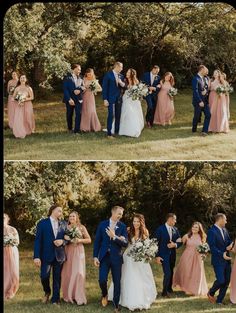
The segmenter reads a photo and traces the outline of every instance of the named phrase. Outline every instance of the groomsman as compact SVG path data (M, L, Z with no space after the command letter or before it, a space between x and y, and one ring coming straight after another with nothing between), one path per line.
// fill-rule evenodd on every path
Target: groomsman
M101 303L103 307L106 307L108 303L108 296L107 283L109 271L111 270L114 287L113 303L115 308L115 312L119 311L120 292L121 278L121 271L123 260L122 247L127 247L128 243L128 237L126 225L119 221L122 218L124 209L119 206L114 206L111 211L111 215L110 219L101 222L97 229L95 238L93 255L94 259L94 265L99 268L99 283L102 293L102 298Z
M45 294L42 300L43 303L48 303L51 292L50 283L50 273L52 268L53 274L53 291L51 301L54 304L59 304L60 300L60 296L61 274L62 265L66 258L64 248L67 242L64 240L64 236L67 224L63 221L59 221L62 215L62 208L56 205L52 205L49 210L48 218L40 220L38 224L37 224L35 241L34 244L34 262L37 267L40 267L40 273L41 281L43 288Z
M206 67L206 70L205 74L203 78L204 84L204 88L206 91L206 95L207 101L209 104L209 85L210 79L208 75L209 73L209 71ZM201 123L202 111L200 112L199 123Z
M64 78L63 83L63 88L64 96L63 101L66 105L66 109L67 113L66 112L68 132L72 132L73 124L72 120L74 111L75 111L75 120L74 133L76 133L80 132L81 111L82 107L82 93L84 89L83 85L83 81L81 77L80 76L81 70L81 66L78 64L72 64L71 66L72 72L70 73Z
M151 71L149 72L144 73L142 78L141 81L146 84L149 88L149 93L145 98L145 99L147 103L147 108L146 119L147 125L150 129L153 125L153 123L156 106L157 100L157 94L159 90L160 89L156 86L160 83L160 77L158 74L160 70L159 66L155 65L154 65Z
M229 234L225 226L227 222L227 219L225 215L226 214L218 213L215 218L215 223L209 230L207 236L207 240L210 247L211 255L212 255L211 262L213 266L216 277L216 279L208 293L208 298L211 303L221 304L225 296L228 287L230 282L231 270L231 260L232 258L228 255L228 251L232 250L233 243L230 238ZM218 294L217 298L214 297L215 293L219 290L219 294Z
M203 112L205 116L204 122L203 124L202 135L205 136L208 134L208 129L210 121L211 115L208 100L208 92L209 94L208 87L204 79L208 72L208 70L204 65L200 65L198 68L198 74L193 77L192 81L192 85L193 95L192 102L194 109L194 115L192 125L192 132L196 132L197 130L197 125L199 122L201 116L201 112Z
M154 237L157 238L159 248L157 253L156 258L157 263L162 265L163 270L164 274L163 284L162 297L170 297L170 295L173 291L172 289L173 273L175 265L176 259L176 249L182 245L181 241L181 237L179 232L175 225L177 221L177 216L173 213L168 213L166 219L166 223L157 228L156 232Z

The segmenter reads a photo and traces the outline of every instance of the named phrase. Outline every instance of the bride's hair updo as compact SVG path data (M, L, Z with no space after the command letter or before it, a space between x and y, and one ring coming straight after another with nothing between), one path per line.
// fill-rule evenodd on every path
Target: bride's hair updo
M129 68L127 72L130 71L130 75L129 80L130 80L132 85L138 84L139 82L137 78L137 73L135 69L131 68Z
M141 214L135 213L133 217L133 218L132 222L131 227L128 228L128 238L130 242L135 235L135 229L133 225L133 221L135 217L136 218L138 219L140 223L140 226L139 231L140 229L139 237L142 241L143 240L150 236L149 235L148 229L146 227L145 223L145 219L143 215Z

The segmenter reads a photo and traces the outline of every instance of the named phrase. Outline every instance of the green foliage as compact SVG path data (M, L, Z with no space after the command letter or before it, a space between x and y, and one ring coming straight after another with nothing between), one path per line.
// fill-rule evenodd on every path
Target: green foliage
M125 208L125 222L129 224L135 211L144 213L148 227L152 232L160 223L164 222L166 214L171 211L176 211L181 230L186 232L194 220L200 220L207 227L213 220L213 215L220 211L226 212L230 220L229 227L232 231L236 231L236 226L230 216L234 216L236 212L236 167L235 163L179 162L70 162L5 162L5 180L4 186L5 206L5 211L9 213L13 224L22 232L29 231L33 233L36 221L47 215L47 210L54 201L64 208L65 219L71 210L78 210L82 217L82 222L86 224L90 231L94 232L99 220L109 217L111 206L118 204Z

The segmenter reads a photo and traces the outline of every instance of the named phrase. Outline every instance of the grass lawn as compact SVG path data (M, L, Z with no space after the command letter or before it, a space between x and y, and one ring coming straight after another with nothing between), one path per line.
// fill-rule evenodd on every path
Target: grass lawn
M229 134L212 134L204 138L200 136L201 126L200 124L198 133L192 134L191 129L191 125L193 114L193 110L191 102L191 90L182 90L176 97L175 102L176 114L173 121L173 125L164 127L160 126L156 126L152 129L145 128L139 138L130 138L122 136L116 138L112 142L106 138L106 133L102 132L77 135L67 133L66 127L65 110L65 105L61 102L62 94L53 94L49 100L34 101L34 109L36 121L36 132L24 139L16 139L9 128L4 131L4 155L6 160L232 160L236 159L236 94L231 95L231 111L230 126L231 130ZM106 128L107 109L103 106L100 96L97 97L97 112L103 128ZM4 125L7 125L6 107L4 115ZM146 103L143 101L143 108L145 114L146 112Z
M98 274L97 269L93 266L92 259L92 251L91 246L86 248L87 280L86 289L88 304L85 306L80 307L75 304L69 304L62 302L60 309L54 307L50 304L43 304L39 301L43 294L38 273L38 269L34 266L32 259L32 251L28 248L20 248L20 287L16 295L12 300L8 300L4 305L6 313L34 313L58 312L69 313L88 312L86 313L101 312L106 313L113 312L112 304L108 305L105 309L102 309L99 303L100 295L100 291L97 280ZM236 312L236 307L229 304L229 296L228 292L224 302L228 305L221 307L210 304L206 298L202 298L187 296L182 292L176 290L173 298L165 299L158 295L155 302L152 307L148 312L152 313L155 312L161 313L176 312L180 313L184 312L199 313L203 312L210 313L227 313ZM153 263L152 265L158 293L161 293L162 275L162 271L160 266ZM209 287L214 280L214 276L212 268L210 265L210 258L209 256L205 262L206 274ZM123 308L121 312L129 312L128 310ZM178 259L181 252L181 248L178 253Z

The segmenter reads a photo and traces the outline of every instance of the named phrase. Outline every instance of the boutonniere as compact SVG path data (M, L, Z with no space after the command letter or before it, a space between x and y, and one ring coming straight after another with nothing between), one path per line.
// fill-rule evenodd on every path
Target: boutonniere
M157 80L159 78L156 76L154 76L154 80Z

